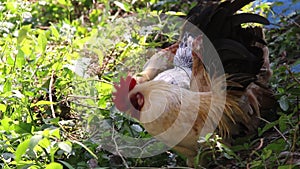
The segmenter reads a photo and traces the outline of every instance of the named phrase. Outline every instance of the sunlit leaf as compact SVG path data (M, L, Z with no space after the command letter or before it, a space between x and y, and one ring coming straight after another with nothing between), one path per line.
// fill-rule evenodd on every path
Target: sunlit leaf
M18 53L16 57L16 67L21 68L22 68L22 67L25 63L25 55L21 48L19 48L18 51Z
M51 163L45 166L47 167L44 169L63 169L63 167L60 163L54 162Z
M26 26L22 26L20 30L18 32L17 44L19 44L20 45L27 36L27 34L31 27L31 25L24 25Z
M40 32L40 33L38 37L38 49L41 50L39 51L44 53L46 49L47 42L47 38L46 37L45 32Z
M38 106L43 105L51 105L56 103L54 102L42 100L40 101L39 101L36 103L32 103L30 107Z
M26 152L30 142L30 139L28 139L20 143L17 147L15 154L15 159L18 163L21 159L21 158Z
M0 110L1 112L5 112L6 110L6 105L4 104L0 104Z
M54 39L59 39L60 35L58 31L54 25L53 24L50 28L52 35L56 38Z
M130 5L126 3L123 1L123 3L118 1L114 1L114 4L123 10L127 12L130 11Z

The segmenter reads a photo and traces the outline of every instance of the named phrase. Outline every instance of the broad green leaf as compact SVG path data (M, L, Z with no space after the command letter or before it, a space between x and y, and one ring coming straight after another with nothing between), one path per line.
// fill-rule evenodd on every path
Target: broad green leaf
M16 124L15 127L15 131L20 134L29 133L31 133L32 128L32 124L30 123L19 122L19 124Z
M59 142L58 145L58 147L68 153L71 153L72 149L72 147L68 144L64 142Z
M19 144L16 150L15 154L15 158L16 162L18 162L22 159L21 158L26 152L30 142L30 139L28 139L24 141Z
M47 167L44 169L63 169L63 167L60 163L54 162L51 163L45 166Z

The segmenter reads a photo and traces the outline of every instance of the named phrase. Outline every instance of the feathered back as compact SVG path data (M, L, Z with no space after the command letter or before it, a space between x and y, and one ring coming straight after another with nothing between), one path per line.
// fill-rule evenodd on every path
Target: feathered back
M266 44L263 38L262 28L254 27L243 28L241 24L253 22L251 23L269 24L268 20L260 15L248 13L242 13L236 14L237 11L254 0L233 0L235 1L215 2L202 1L189 12L187 18L188 21L200 28L212 43L217 51L219 55L225 71L226 73L231 74L240 73L255 77L259 73L264 61L263 56L263 50L261 47L257 47L257 43L264 45ZM204 49L203 54L205 65L211 65L214 61L209 58L209 54ZM204 37L203 48L207 49L205 39ZM188 31L189 28L184 26L183 32ZM209 72L218 68L208 68Z

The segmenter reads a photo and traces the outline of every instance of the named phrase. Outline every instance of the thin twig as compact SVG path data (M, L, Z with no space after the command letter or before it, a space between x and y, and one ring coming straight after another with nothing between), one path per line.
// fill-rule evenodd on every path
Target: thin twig
M120 153L118 145L115 138L115 131L114 126L113 124L112 131L112 139L115 145L115 148L117 153L122 160L124 165L125 165L126 168L130 168L129 167L126 161L121 153Z
M68 95L68 98L81 99L88 99L99 100L99 98L97 97L88 96L74 95Z
M108 81L104 79L99 79L101 80L97 79L88 79L90 80L85 80L80 82L74 83L71 85L76 86L83 83L90 81L102 82L108 84L113 85L113 83Z
M72 103L76 104L77 105L89 108L97 109L102 110L108 110L110 109L105 109L95 106L91 106L84 104L72 101Z
M290 144L287 139L282 133L283 132L279 132L281 131L275 126L272 127L280 134L280 136L289 144ZM269 124L272 123L267 120L261 117L258 117L259 119Z
M52 95L52 86L54 82L54 72L52 69L52 73L50 78L49 89L49 101L52 103L53 102ZM53 118L56 118L55 112L53 104L49 104L51 105L50 106Z
M262 148L263 144L263 137L262 139L261 137L259 146L254 149L250 155L251 156L257 151Z

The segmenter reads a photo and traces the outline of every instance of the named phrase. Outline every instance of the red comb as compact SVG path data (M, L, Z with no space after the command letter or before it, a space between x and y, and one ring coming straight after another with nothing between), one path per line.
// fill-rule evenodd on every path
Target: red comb
M131 107L131 105L130 101L128 97L128 93L135 87L137 83L135 79L128 75L126 79L122 78L120 80L120 85L119 85L116 83L114 83L114 87L116 90L116 92L113 92L113 101L115 104L118 110L125 112L126 111Z

